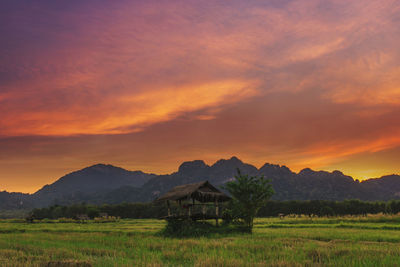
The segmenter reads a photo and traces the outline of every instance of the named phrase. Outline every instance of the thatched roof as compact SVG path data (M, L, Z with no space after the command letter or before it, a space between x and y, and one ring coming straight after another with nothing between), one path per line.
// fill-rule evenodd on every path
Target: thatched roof
M214 201L222 202L230 200L231 198L217 189L207 181L196 183L177 186L172 189L160 197L155 200L157 202L171 200L176 201L188 199L194 199L200 202L216 202Z

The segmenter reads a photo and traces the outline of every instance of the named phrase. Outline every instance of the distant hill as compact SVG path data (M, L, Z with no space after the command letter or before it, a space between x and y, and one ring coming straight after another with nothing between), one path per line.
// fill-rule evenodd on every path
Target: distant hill
M115 189L126 186L139 188L156 175L152 174L147 174L140 171L130 171L110 165L98 164L73 172L62 177L52 184L50 185L46 185L32 196L33 201L36 206L45 206L57 201L62 203L69 202L75 202L91 198L87 195L95 195L104 194Z
M218 187L233 179L238 168L245 174L256 175L262 175L270 179L275 191L273 199L278 200L310 200L314 199L331 200L359 199L368 201L400 199L400 175L392 175L367 180L360 182L338 171L329 172L323 171L314 171L308 168L296 173L291 171L288 167L266 163L259 169L236 158L222 159L210 166L201 160L190 161L182 163L177 172L167 175L146 174L140 171L130 171L110 165L99 164L65 175L53 183L44 187L32 195L19 193L0 192L0 209L7 209L41 207L56 204L61 204L65 205L82 202L98 204L108 203L113 204L124 202L148 202L177 185L208 180Z

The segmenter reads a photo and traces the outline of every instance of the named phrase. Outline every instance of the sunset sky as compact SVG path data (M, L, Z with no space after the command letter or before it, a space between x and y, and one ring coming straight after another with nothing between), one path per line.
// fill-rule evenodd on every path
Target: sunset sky
M141 170L158 174L174 172L182 161L202 159L211 164L221 158L239 157L243 161L260 167L266 162L285 165L295 171L308 167L318 170L340 170L358 180L400 172L400 2L396 0L333 0L197 1L67 0L63 1L45 0L1 0L0 9L0 190L32 192L70 172L97 163L108 163L131 170Z

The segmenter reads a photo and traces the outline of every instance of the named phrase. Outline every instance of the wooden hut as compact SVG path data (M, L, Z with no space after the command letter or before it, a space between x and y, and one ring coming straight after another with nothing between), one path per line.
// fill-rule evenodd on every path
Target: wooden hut
M231 200L231 198L206 181L196 183L177 186L155 200L155 202L166 202L168 209L168 216L162 218L169 219L173 218L178 219L190 219L194 220L203 219L216 219L216 223L218 226L218 219L220 215L219 210L219 203ZM176 201L180 209L180 214L171 214L171 208L170 201ZM215 215L211 215L206 212L208 206L215 206ZM201 209L201 213L197 213L195 207L200 205Z

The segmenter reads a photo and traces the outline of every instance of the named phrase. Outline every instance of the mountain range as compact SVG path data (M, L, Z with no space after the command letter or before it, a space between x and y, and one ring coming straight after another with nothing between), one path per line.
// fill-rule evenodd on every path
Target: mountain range
M216 186L222 188L225 183L233 179L239 168L243 174L256 175L262 175L271 180L275 193L272 198L276 200L334 200L357 199L369 201L400 199L400 175L390 175L379 178L368 179L361 182L343 174L339 171L328 172L324 171L314 171L308 168L302 170L298 173L291 171L288 167L266 163L259 169L252 165L244 163L236 157L228 159L222 159L210 166L201 160L188 161L181 164L177 172L166 175L147 174L141 171L130 171L110 165L98 164L73 172L62 177L53 183L45 186L33 194L0 192L0 209L28 209L38 207L43 207L55 204L66 205L83 202L95 204L115 204L123 202L150 202L176 185L191 183L207 180Z

